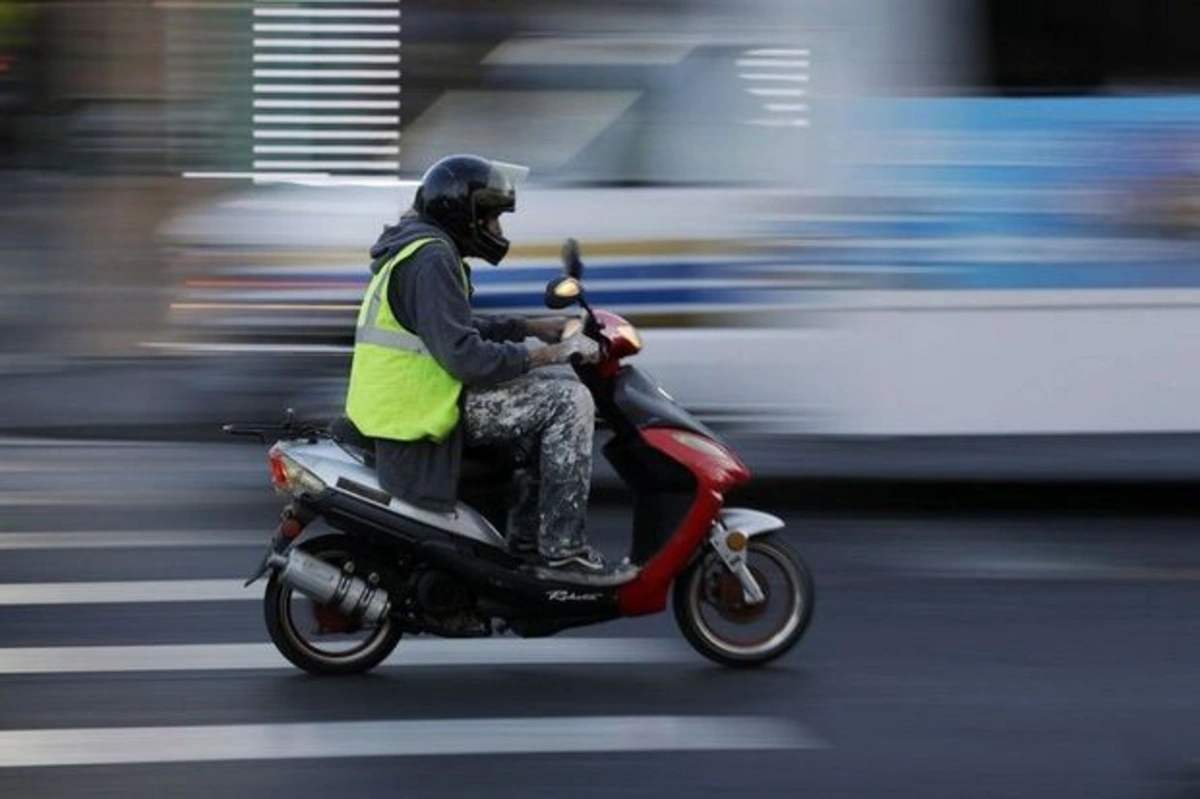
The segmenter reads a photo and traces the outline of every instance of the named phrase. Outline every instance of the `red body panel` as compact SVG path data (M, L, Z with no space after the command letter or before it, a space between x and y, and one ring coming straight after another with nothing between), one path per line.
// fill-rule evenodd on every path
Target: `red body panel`
M633 326L624 318L612 312L603 310L595 310L596 321L601 325L602 333L609 343L607 357L608 361L617 362L622 358L636 354L640 351L641 345Z
M645 564L636 579L618 589L617 595L621 614L627 616L641 615L658 612L665 608L671 583L688 563L709 532L713 521L723 505L725 491L750 479L749 471L737 457L723 448L725 457L681 443L680 436L701 439L697 434L670 428L646 428L640 432L647 444L688 468L696 478L698 486L696 495L679 528L667 544Z

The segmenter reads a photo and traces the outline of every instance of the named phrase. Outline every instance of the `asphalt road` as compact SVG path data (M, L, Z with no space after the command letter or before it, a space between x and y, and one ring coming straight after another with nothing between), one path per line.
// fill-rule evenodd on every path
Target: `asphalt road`
M0 797L326 797L333 795L424 797L760 796L775 797L1200 797L1200 519L1128 514L1066 517L1047 513L855 514L778 509L818 579L816 621L798 649L772 668L739 673L712 666L688 649L667 616L614 623L540 641L403 641L394 659L369 677L321 680L299 674L269 649L255 590L239 593L236 582L255 562L277 512L261 453L247 447L4 442L0 452ZM621 553L625 518L620 507L593 511L593 536L611 554Z

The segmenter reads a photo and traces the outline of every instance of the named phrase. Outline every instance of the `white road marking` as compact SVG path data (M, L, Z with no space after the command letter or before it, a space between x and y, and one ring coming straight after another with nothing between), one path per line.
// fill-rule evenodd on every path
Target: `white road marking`
M14 583L0 584L0 606L82 604L186 602L243 600L257 600L261 598L262 585L243 587L242 581L226 579L159 580L135 581L36 583Z
M134 489L114 487L110 490L69 490L57 491L35 490L0 490L0 507L66 507L119 505L126 507L139 506L174 505L196 500L204 494L195 489L185 490L181 488L163 489L152 489L140 488Z
M459 719L241 725L14 730L0 731L0 767L10 768L110 764L263 760L267 759L557 753L748 750L822 748L827 745L800 724L782 719L747 716L601 716L593 717Z
M111 531L34 532L18 532L0 533L0 551L25 550L158 548L172 548L185 547L208 548L235 546L256 546L265 547L272 531L269 524L257 530L146 530Z
M89 468L96 468L92 466L84 466L75 464L43 463L34 464L23 460L21 461L0 463L0 474L15 474L19 475L30 474L45 474L82 472Z
M908 574L930 579L964 580L1116 582L1200 582L1200 567L1184 564L1173 565L1098 561L1078 559L1057 559L1044 556L1014 556L988 557L951 557L894 563L890 565L903 570Z
M697 661L698 656L676 640L652 638L563 638L545 639L494 638L469 640L449 639L403 639L395 653L384 662L386 666L405 667L515 665L591 665L673 663ZM0 648L0 674L60 674L295 669L271 644L221 644Z
M41 449L86 448L145 448L149 449L164 448L171 445L148 442L96 439L46 438L11 436L0 437L0 447L7 447Z

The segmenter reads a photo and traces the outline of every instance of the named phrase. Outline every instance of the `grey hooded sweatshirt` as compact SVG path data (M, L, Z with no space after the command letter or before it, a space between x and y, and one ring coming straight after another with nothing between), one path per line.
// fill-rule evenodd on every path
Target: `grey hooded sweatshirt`
M398 322L418 336L440 366L464 384L464 391L498 384L520 376L530 369L528 352L521 342L527 337L527 327L523 318L473 316L468 291L464 292L461 267L469 278L470 272L449 236L437 227L421 220L411 210L396 225L387 227L371 250L372 273L376 273L402 248L418 238L434 238L392 271L387 288L387 301ZM396 498L433 510L446 511L453 509L461 467L463 432L461 424L444 440L405 442L381 439L376 442L377 469L382 487Z

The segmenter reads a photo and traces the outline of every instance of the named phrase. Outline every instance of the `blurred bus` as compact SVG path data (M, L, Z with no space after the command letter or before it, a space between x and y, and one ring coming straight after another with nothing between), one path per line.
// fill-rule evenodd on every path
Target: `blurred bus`
M448 6L405 0L405 52L415 51L411 89L407 54L403 90L417 98L401 129L401 179L411 181L439 155L469 150L534 167L506 229L517 244L504 267L476 269L477 301L485 311L534 313L564 236L582 241L593 302L630 316L646 333L645 363L685 402L712 418L773 432L895 437L1200 432L1200 379L1186 368L1191 341L1200 331L1200 267L1195 256L1200 210L1200 8L1166 0L1114 5L1070 0L954 0L769 0L616 4L601 12L580 3L531 3L511 20L468 1ZM184 214L162 231L177 287L163 346L195 352L304 352L327 360L331 382L343 373L355 308L366 280L366 248L411 200L412 186L346 175L235 182L221 198Z

